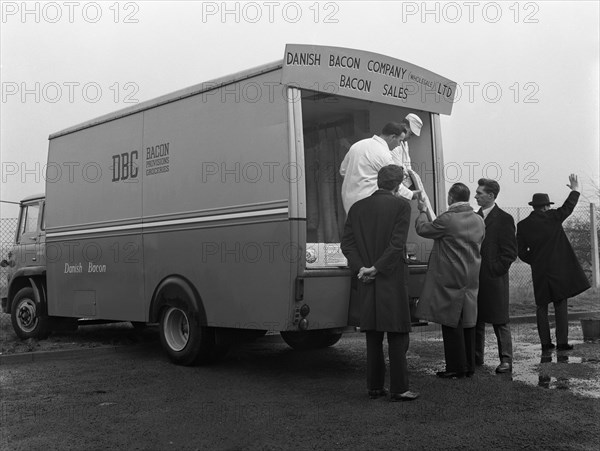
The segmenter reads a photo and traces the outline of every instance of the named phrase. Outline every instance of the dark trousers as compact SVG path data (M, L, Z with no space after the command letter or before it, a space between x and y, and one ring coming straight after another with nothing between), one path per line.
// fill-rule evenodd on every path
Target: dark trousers
M406 357L406 353L409 346L409 333L403 333L387 332L388 350L390 365L390 393L404 393L409 389L408 372ZM372 331L366 331L367 349L367 380L368 390L374 390L383 389L385 380L386 367L383 349L383 342L384 332Z
M474 371L475 365L475 327L467 328L463 328L461 319L456 328L442 325L442 334L444 346L444 350L446 365L446 371L451 372L470 372Z
M510 328L508 324L493 324L493 328L497 339L498 353L500 362L512 363L512 341ZM485 323L477 321L475 332L475 362L482 364L484 361L485 337Z
M556 340L558 345L563 345L568 343L568 315L567 298L559 301L553 302L554 306L556 329ZM536 315L538 332L542 346L551 344L550 327L548 317L548 305L536 305Z

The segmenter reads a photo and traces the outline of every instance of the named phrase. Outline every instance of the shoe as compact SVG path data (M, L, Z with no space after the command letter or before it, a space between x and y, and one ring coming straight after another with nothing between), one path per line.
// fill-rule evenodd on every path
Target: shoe
M465 373L463 372L457 372L441 371L436 373L437 377L447 379L459 379L465 377Z
M467 371L466 373L465 371L465 376L468 378L473 377L475 373L474 371Z
M386 389L377 389L375 390L369 390L368 393L370 399L378 399L376 398L387 396L388 392Z
M408 391L405 392L400 394L398 393L391 393L390 395L390 399L392 402L405 401L411 401L417 399L420 395L419 393Z
M541 375L540 374L538 382L538 386L545 388L549 388L551 379L551 376Z
M499 374L504 373L508 373L512 372L512 364L508 362L503 362L499 365L498 365L495 371L495 372Z
M571 344L558 344L556 347L557 350L562 351L566 351L574 349L574 346Z
M546 351L554 349L556 346L552 343L548 343L550 344L542 344L542 351Z

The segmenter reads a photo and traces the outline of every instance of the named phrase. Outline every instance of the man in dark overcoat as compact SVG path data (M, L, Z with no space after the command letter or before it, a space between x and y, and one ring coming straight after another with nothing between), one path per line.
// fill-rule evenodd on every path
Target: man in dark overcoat
M353 204L349 211L341 244L341 248L357 281L353 298L360 300L360 331L366 333L367 349L367 384L369 396L374 399L388 394L384 387L386 366L383 351L383 336L387 333L390 368L390 396L392 401L406 401L416 399L419 394L409 391L408 371L406 359L411 321L407 287L406 243L411 213L409 201L396 195L403 178L403 169L396 165L388 165L379 170L377 180L378 190L370 196Z
M517 257L517 244L515 234L515 224L513 218L495 203L501 187L495 180L483 178L478 180L475 198L480 208L477 213L485 219L485 237L481 246L481 265L479 277L478 306L478 314L476 328L475 365L483 365L484 361L485 335L485 323L492 323L497 340L498 352L500 363L496 369L496 373L506 373L512 371L512 342L509 324L509 277L508 272L511 265Z
M535 209L529 216L517 224L518 257L531 266L535 300L538 332L543 350L553 349L555 345L551 342L551 338L548 317L548 305L552 302L554 306L556 325L557 350L569 350L574 347L568 343L568 324L567 299L588 289L590 284L575 254L562 226L563 221L573 212L580 196L577 175L570 174L568 187L572 190L563 205L557 209L551 209L549 197L546 193L536 193L529 204Z

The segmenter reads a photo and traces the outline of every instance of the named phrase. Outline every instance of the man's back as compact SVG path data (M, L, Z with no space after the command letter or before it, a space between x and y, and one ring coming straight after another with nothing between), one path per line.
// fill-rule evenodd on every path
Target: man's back
M572 212L579 198L579 192L572 190L564 204L559 208L546 211L534 211L526 218L517 224L518 255L521 260L531 265L535 299L537 303L545 303L568 298L585 291L590 285L584 272L562 227L562 223Z
M474 212L467 201L452 204L449 209L432 222L427 221L421 214L417 219L416 230L420 236L435 239L429 260L429 266L417 311L417 317L455 328L462 316L463 327L473 327L476 323L477 311L476 306L481 258L479 250L485 234L484 220Z
M434 246L439 247L439 254L434 258L440 258L455 262L461 266L476 263L479 272L480 256L480 247L485 235L485 226L480 217L473 212L472 208L465 203L461 205L456 204L431 223L417 223L416 227L417 233L421 236L437 240Z
M349 324L359 325L367 340L367 386L371 399L385 396L388 392L384 389L386 366L383 350L383 334L387 332L390 369L390 395L392 400L415 400L419 395L409 391L408 370L406 360L411 322L407 288L408 268L404 259L405 248L410 218L410 205L408 201L395 196L403 177L403 169L396 165L387 165L380 170L377 177L378 190L370 196L354 203L348 213L341 244L341 248L353 273L349 306Z
M527 258L528 262L532 262L531 258L537 260L541 257L540 261L546 260L553 258L554 253L554 249L562 234L562 222L548 212L538 212L534 211L526 218L518 223L519 231L519 235L526 238L528 253L531 257Z
M410 217L410 203L404 199L399 198L388 192L381 190L370 196L355 203L349 213L348 224L352 228L361 262L359 267L354 268L353 263L358 264L352 255L349 259L349 264L352 269L357 271L362 266L373 266L377 260L381 258L392 241L393 250L388 250L388 254L394 252L395 257L391 255L386 256L386 266L397 263L393 259L403 259L405 251L404 247L407 239ZM377 268L384 273L386 268Z
M377 190L377 175L379 170L383 167L393 163L392 157L385 141L376 135L371 138L364 139L352 145L341 164L340 169L340 173L344 178L341 191L344 208L346 212L349 212L350 208L354 203L371 195Z
M579 196L578 192L572 191L563 205L557 209L552 209L545 211L534 211L526 218L518 223L517 228L517 235L519 242L519 257L524 261L531 264L537 263L545 265L559 257L560 251L564 246L570 247L562 226L562 223L572 212L577 203Z
M357 274L362 267L375 267L377 271L376 279L370 283L358 282L352 296L360 306L360 329L394 332L409 332L411 321L406 287L407 267L404 259L406 242L410 220L410 203L406 200L395 196L390 191L378 190L372 195L355 203L349 211L341 244L342 250L353 273Z

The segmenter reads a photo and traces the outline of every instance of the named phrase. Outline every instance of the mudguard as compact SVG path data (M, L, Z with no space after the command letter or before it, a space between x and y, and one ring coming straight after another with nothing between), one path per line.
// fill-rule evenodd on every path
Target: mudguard
M159 315L162 307L166 305L172 305L177 306L181 299L188 299L193 307L196 321L202 326L206 326L207 322L205 310L198 292L188 280L179 276L169 276L161 281L155 290L150 307L149 318L149 322L158 322L160 319Z
M10 313L12 306L12 300L18 291L28 285L33 288L35 299L37 306L43 314L47 314L47 302L45 282L46 270L46 266L30 266L21 268L15 272L10 281L7 293L8 302L7 302L6 313ZM24 279L28 280L29 284L23 283Z

